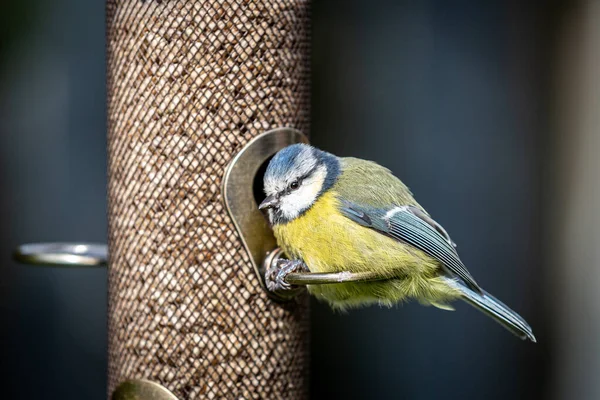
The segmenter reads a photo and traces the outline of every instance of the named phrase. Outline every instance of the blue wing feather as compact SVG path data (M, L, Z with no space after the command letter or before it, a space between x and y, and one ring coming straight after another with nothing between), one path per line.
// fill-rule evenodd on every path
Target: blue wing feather
M340 210L342 214L359 224L368 227L386 235L415 247L436 259L453 275L459 277L468 287L481 294L481 289L464 265L457 254L454 244L444 229L426 214L414 206L392 207L388 209L375 208L368 206L363 206L347 201L343 201Z

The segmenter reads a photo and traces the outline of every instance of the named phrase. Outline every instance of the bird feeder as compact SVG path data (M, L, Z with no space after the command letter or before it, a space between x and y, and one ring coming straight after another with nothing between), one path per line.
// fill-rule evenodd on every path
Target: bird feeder
M144 386L136 379L158 384L178 399L211 398L304 398L307 394L307 343L308 325L306 296L281 305L268 297L256 272L256 265L228 212L224 199L223 183L227 167L246 144L263 133L283 126L307 133L309 128L309 2L302 0L270 0L260 1L226 0L155 1L125 0L107 2L107 29L109 204L109 395ZM263 151L261 162L295 139L288 136ZM253 189L257 162L247 165L249 181L236 181L237 187ZM254 190L246 190L241 201L252 206Z

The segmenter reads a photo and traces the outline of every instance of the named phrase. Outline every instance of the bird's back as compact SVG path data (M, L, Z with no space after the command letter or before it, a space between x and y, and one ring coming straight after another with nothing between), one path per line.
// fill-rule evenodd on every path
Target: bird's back
M406 205L412 205L423 209L416 201L407 186L396 177L386 168L374 162L350 157L345 158L340 158L340 164L342 172L338 180L332 189L342 198L357 203L371 206L375 208Z

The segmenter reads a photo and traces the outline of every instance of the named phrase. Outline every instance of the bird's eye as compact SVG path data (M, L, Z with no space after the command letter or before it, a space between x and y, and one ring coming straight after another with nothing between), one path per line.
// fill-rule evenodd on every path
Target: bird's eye
M299 186L300 186L298 181L294 181L292 182L291 182L289 186L291 190L295 190L299 188Z

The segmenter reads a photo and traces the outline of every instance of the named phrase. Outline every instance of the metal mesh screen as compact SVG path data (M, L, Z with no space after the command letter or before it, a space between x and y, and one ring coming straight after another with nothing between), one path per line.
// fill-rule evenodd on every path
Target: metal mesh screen
M125 378L146 378L162 384L180 398L303 398L307 394L307 298L282 306L267 299L223 205L220 185L226 165L245 143L258 134L275 127L292 126L308 134L309 86L308 78L309 3L303 0L209 0L169 1L108 0L107 7L109 163L109 394Z

